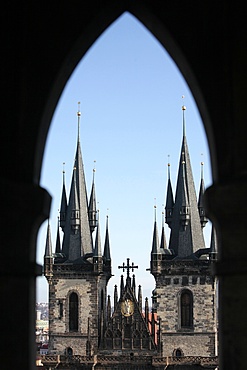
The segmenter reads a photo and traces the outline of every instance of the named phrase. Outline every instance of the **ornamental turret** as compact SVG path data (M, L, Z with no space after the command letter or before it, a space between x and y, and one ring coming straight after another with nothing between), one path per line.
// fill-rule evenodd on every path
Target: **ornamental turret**
M180 224L182 231L185 231L189 223L190 219L190 206L188 196L188 192L186 183L185 172L185 166L184 153L182 153L182 173L181 192L181 202L179 212L179 216Z
M70 214L70 219L71 231L73 234L77 234L80 226L80 213L78 197L76 185L76 169L74 166L74 170L73 177L72 186L71 190L69 203L71 207Z
M167 193L166 197L165 216L165 220L169 227L171 227L173 211L174 203L173 193L172 188L170 177L170 163L168 163L168 176Z
M103 260L101 246L100 228L100 225L98 224L96 232L95 243L94 254L93 258L94 270L96 272L101 272L103 269Z
M161 269L162 252L160 246L159 242L158 229L156 218L156 205L155 208L155 216L153 232L152 250L151 253L151 270L152 274L156 275L156 274L160 273Z
M92 234L98 224L97 215L96 203L95 184L94 180L95 168L93 171L93 178L91 192L89 203L88 212L89 218L89 220L90 230Z
M201 226L203 229L208 221L208 220L205 214L205 209L203 200L205 189L203 171L203 167L204 163L202 161L201 163L201 180L199 193L198 202L198 209L200 217Z
M50 224L48 220L47 232L45 248L44 261L44 274L48 280L53 276L53 259L52 246L51 235Z
M106 228L105 239L104 248L103 259L105 266L107 266L110 272L111 270L111 259L110 248L109 231L108 221L108 217L107 215L106 222Z
M63 231L64 231L66 219L67 205L67 198L65 186L65 172L63 169L63 177L62 194L61 198L60 213L60 225Z

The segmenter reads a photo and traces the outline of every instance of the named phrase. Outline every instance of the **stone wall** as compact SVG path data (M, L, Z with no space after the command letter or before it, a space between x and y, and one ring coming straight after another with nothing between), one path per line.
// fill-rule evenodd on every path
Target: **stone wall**
M50 306L49 311L50 338L49 353L64 354L65 349L69 347L73 348L73 354L86 355L86 349L88 337L88 319L89 321L91 349L93 354L97 349L100 324L100 314L103 310L103 315L105 314L106 300L106 279L104 275L100 276L91 273L78 277L71 275L67 278L60 276L53 277L50 282L49 287L49 298ZM69 332L69 297L72 292L78 293L78 332Z
M209 274L198 274L188 276L179 274L170 276L166 275L159 278L156 285L157 303L157 313L161 320L161 325L163 348L163 356L169 356L173 355L176 349L180 349L184 356L215 356L215 350L216 317L215 300L215 285L212 278ZM193 295L193 324L190 329L181 327L180 312L180 300L181 294L184 289L190 290Z

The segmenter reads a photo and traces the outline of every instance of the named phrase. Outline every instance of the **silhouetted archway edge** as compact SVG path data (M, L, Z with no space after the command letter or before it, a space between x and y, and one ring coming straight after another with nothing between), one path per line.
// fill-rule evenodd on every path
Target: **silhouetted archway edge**
M131 4L127 1L117 3L113 2L96 14L91 22L81 32L77 39L74 38L71 48L64 61L60 61L60 69L53 86L50 91L48 100L45 103L44 113L42 117L36 149L36 159L34 168L36 172L35 178L39 180L41 170L43 154L48 131L54 111L65 86L70 77L77 65L93 44L108 27L127 11L138 19L157 39L163 46L177 65L179 69L189 86L202 118L209 146L212 169L213 178L217 179L217 167L214 137L212 131L212 126L210 116L201 90L197 79L182 50L175 39L166 28L161 20L153 13L152 9L143 5L140 1L131 2Z

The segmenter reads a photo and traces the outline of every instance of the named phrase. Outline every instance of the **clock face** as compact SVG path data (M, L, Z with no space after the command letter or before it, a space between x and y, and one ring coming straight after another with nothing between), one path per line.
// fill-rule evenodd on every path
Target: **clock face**
M125 317L133 315L134 311L134 305L133 301L132 301L129 299L125 299L121 304L121 311L122 315L127 316Z

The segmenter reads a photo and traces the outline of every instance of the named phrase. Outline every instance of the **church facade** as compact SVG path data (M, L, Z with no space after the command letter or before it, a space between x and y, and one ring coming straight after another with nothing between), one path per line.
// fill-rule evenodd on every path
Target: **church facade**
M150 271L155 279L155 288L153 292L150 313L148 298L143 302L141 286L136 287L135 275L131 276L137 266L127 258L127 263L119 266L127 276L121 276L119 289L115 286L113 302L107 292L107 285L111 275L111 260L108 219L106 223L105 238L102 247L96 201L94 179L88 202L79 134L77 144L73 173L68 201L64 181L62 189L61 203L55 253L52 249L50 225L48 224L44 261L44 273L49 285L49 322L50 338L48 355L42 357L44 368L83 369L131 369L135 370L174 368L178 366L182 369L215 369L217 365L217 324L216 301L216 283L211 271L211 266L216 258L217 243L213 227L210 248L206 248L203 235L203 229L207 221L203 204L204 182L202 172L199 196L196 195L185 130L185 109L183 105L183 133L176 189L174 197L170 176L170 168L168 164L168 180L164 221L168 224L170 231L169 246L166 240L163 221L160 241L155 215L150 263ZM63 230L63 239L61 244L59 228ZM80 120L80 112L78 112L78 128Z

